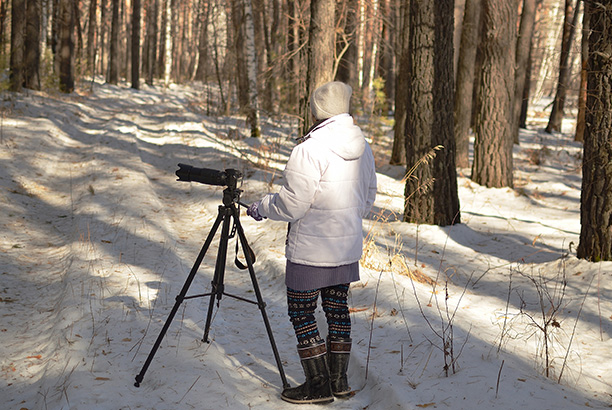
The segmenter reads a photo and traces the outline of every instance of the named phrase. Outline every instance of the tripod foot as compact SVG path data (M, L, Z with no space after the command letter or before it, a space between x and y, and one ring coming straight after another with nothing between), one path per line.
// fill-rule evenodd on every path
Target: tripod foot
M143 375L140 374L135 377L136 382L135 380L134 386L138 388L139 386L140 388L140 383L143 379Z

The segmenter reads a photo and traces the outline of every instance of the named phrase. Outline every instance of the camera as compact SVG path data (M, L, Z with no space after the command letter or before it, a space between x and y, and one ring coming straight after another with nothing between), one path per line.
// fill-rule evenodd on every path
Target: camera
M179 181L192 182L197 182L208 185L221 186L227 186L233 190L236 188L243 175L240 171L233 169L227 169L223 171L205 168L198 168L187 164L179 163L179 168L176 172Z

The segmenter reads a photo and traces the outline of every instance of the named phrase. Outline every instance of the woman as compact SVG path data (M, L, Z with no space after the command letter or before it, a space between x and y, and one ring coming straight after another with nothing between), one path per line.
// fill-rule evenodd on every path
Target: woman
M362 220L369 212L376 196L376 176L373 154L359 127L355 125L349 111L352 88L341 82L330 82L316 89L310 97L311 112L316 122L293 150L284 170L284 184L278 193L266 195L262 200L251 205L247 214L258 220L265 218L290 222L286 245L286 278L288 310L298 341L297 347L306 378L305 383L297 387L285 389L281 395L283 400L294 403L325 403L333 401L334 397L348 397L351 391L348 385L347 371L351 345L351 325L347 299L350 282L359 280L359 264L363 243ZM319 333L314 313L320 295L328 326L327 345Z

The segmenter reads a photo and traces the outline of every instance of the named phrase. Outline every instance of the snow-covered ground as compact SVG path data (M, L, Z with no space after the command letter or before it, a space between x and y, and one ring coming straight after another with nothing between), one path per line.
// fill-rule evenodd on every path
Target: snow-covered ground
M139 388L134 386L134 377L139 373L212 226L221 204L223 187L175 181L178 162L218 170L233 168L244 172L242 202L249 203L280 187L283 167L298 131L285 119L263 118L263 139L239 138L248 134L243 118L207 116L208 93L200 86L133 89L93 83L93 87L68 96L31 92L3 95L0 125L0 400L1 409L254 409L321 408L317 406L292 406L279 399L282 383L260 313L256 305L225 296L214 310L209 343L201 342L210 298L193 298L182 303ZM515 189L487 189L470 181L467 168L459 176L462 223L449 228L401 223L403 197L402 168L386 165L388 137L373 141L379 162L379 192L372 216L364 222L365 253L362 263L362 279L350 288L354 346L348 375L355 396L326 406L331 409L556 409L605 408L612 406L612 262L589 263L574 257L580 230L581 145L573 142L571 122L563 135L546 135L533 117L533 129L521 131L521 145L515 147ZM286 224L271 221L255 222L243 212L242 223L256 256L255 271L288 381L295 386L304 380L295 349L295 337L286 313L283 252ZM230 240L225 278L226 292L253 300L255 296L248 272L234 267L234 240ZM219 231L190 288L190 296L209 292L214 270Z

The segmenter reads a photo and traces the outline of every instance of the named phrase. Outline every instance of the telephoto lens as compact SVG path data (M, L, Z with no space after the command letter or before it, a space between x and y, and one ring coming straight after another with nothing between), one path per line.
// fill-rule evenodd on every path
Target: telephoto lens
M226 186L228 183L228 176L226 172L212 169L194 167L190 165L179 163L179 168L176 172L179 181L192 182L198 182L203 184L219 186Z

